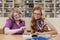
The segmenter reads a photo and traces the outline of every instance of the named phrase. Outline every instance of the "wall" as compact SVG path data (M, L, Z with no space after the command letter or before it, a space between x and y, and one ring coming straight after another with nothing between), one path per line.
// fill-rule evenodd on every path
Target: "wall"
M47 19L57 30L59 34L60 32L60 18L47 18ZM7 18L1 17L0 20L0 28L1 30L4 26ZM31 18L22 18L25 20L27 29L28 31L30 28L30 22Z

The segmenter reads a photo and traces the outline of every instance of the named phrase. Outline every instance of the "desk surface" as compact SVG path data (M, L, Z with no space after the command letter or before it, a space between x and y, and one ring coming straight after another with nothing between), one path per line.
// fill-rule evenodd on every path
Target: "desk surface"
M25 38L21 35L8 35L0 34L0 40L25 40ZM53 37L53 40L60 40L60 35L56 35L56 37Z

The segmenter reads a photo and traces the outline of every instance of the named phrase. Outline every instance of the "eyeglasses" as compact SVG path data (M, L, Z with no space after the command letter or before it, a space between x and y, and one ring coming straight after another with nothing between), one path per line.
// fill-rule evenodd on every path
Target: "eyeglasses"
M36 15L41 15L41 13L33 13Z

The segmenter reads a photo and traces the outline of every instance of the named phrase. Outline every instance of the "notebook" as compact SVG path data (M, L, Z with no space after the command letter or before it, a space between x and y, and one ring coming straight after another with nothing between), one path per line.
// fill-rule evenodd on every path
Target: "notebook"
M33 38L29 38L25 40L52 40L52 38L48 38L42 37L37 37Z

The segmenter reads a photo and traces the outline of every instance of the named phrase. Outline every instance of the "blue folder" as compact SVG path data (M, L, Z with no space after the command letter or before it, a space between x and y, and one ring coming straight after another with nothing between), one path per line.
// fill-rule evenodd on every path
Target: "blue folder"
M39 37L34 37L36 38L31 38L29 39L29 38L25 40L52 40L51 38Z

